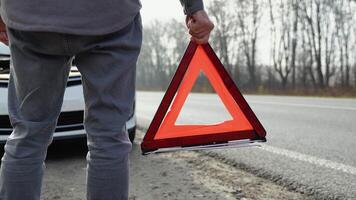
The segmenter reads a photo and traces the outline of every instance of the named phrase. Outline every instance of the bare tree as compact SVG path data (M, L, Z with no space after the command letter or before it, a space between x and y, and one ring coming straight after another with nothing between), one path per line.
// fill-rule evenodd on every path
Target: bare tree
M324 57L325 71L325 87L329 87L330 83L330 79L334 76L336 71L335 62L335 43L337 32L337 27L336 27L331 23L335 17L333 12L332 11L335 2L333 1L329 1L329 0L324 2L325 6L324 7L323 14L323 18L324 20L322 28L324 45L322 47L324 50L324 54L321 56Z
M235 52L235 45L237 40L236 33L236 24L234 20L235 16L230 12L226 12L232 4L227 1L218 0L214 0L207 8L208 11L216 25L215 29L212 36L212 40L214 41L212 45L216 50L220 57L222 62L229 72L233 72L234 61L236 56Z
M354 90L356 90L356 67L355 63L353 68L354 76Z
M335 87L342 87L347 89L356 88L356 1L336 0L240 0L233 1L218 0L212 0L207 9L216 26L211 38L210 42L224 65L242 89L247 89L258 92L257 88L284 88L284 90L302 88L308 91L311 86L314 90ZM138 65L137 77L139 88L148 89L165 89L174 73L189 40L186 29L185 24L176 20L172 20L168 22L154 22L144 28L144 41ZM271 63L257 63L259 50L266 44L266 38L260 38L263 28L259 29L262 22L270 25L271 39L270 53ZM211 91L206 88L209 83L200 77L196 83L198 91ZM269 18L262 19L265 15Z
M351 2L349 1L337 0L334 5L335 22L337 29L338 43L340 51L339 55L340 63L340 78L341 86L345 87L349 87L351 83L350 82L351 68L350 57L351 53L350 42L352 31L352 27L354 23L353 18L353 12L351 8Z
M318 80L318 84L320 88L324 88L324 76L322 70L322 60L321 55L322 51L321 46L322 42L321 21L321 9L322 3L321 5L321 0L303 0L302 3L303 16L307 25L307 29L308 35L311 39L311 43L313 50L314 59L316 63L316 68Z
M171 77L172 71L175 71L172 68L172 55L171 53L172 51L169 44L170 38L167 31L169 27L167 23L163 23L156 21L144 28L144 33L143 44L141 54L138 61L138 74L137 79L145 81L145 87L148 89L152 88L161 90L166 89L168 83Z
M312 64L310 62L312 55L309 55L308 53L307 44L307 40L305 34L302 34L301 39L302 40L301 45L301 53L299 54L299 58L301 65L301 66L298 71L299 76L298 78L303 88L303 89L307 89L308 85L308 73L309 73L308 69Z
M335 69L334 65L335 53L335 42L337 31L338 30L332 22L334 17L333 9L336 3L332 0L303 0L301 2L302 18L304 22L306 32L310 41L312 46L315 63L315 70L319 88L324 88L329 86L330 82L330 78L335 75Z
M297 53L296 51L298 43L298 33L299 15L299 1L297 0L293 0L292 2L294 15L293 22L293 26L292 45L291 61L292 75L292 88L294 89L296 86L296 59Z
M283 89L287 86L289 76L293 69L295 72L295 67L296 47L297 43L296 39L294 39L297 35L297 19L292 19L291 13L294 7L294 3L293 6L290 1L284 1L282 0L277 2L277 5L273 5L272 0L269 0L270 13L272 42L271 51L271 55L273 63L273 67L279 75ZM281 21L277 24L275 20L277 17ZM277 12L280 15L275 16ZM296 14L299 11L295 11Z
M247 70L249 75L249 87L254 90L257 86L256 67L257 39L261 16L261 2L257 2L257 0L237 0L236 3L236 7L238 28L238 32L241 39L241 43L243 51L246 61Z
M187 32L187 28L185 24L182 22L178 21L174 18L173 20L165 24L168 27L166 31L167 37L167 42L166 46L168 47L168 51L166 53L168 54L168 58L169 68L167 72L169 77L172 77L182 57L184 52L188 45L190 37Z

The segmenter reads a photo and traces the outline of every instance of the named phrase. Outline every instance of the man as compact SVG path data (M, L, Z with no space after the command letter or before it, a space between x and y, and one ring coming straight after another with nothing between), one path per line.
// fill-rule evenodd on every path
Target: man
M135 70L137 58L141 47L142 29L139 11L141 7L139 0L103 0L99 1L77 0L33 0L29 1L17 0L1 0L0 41L9 45L12 57L8 97L9 101L8 105L11 122L14 129L5 146L5 153L2 159L0 175L0 200L39 200L40 196L44 164L47 148L52 141L52 137L61 108L63 96L72 59L76 56L76 64L82 75L85 104L85 125L88 141L87 200L115 200L128 199L128 154L131 149L131 144L128 139L125 123L131 110L135 91ZM187 18L186 23L193 40L199 43L207 43L213 25L203 9L203 0L181 0Z

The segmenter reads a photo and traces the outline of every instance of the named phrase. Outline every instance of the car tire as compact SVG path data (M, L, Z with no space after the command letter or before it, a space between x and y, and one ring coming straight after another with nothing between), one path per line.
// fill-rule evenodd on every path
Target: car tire
M129 140L130 138L131 143L133 143L136 135L136 127L134 127L128 130L129 136Z

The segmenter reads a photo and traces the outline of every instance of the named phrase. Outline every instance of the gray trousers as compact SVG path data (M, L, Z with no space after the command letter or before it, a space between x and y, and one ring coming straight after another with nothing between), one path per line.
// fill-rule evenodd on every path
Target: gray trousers
M5 146L5 153L2 159L0 178L0 200L39 200L47 148L51 142L62 104L71 62L75 55L77 66L82 75L85 104L85 117L84 124L87 135L89 151L87 155L87 200L115 200L128 199L128 155L131 149L131 144L126 130L125 123L131 113L135 92L135 80L136 62L141 47L142 35L142 27L139 13L134 21L121 30L110 34L97 36L86 36L45 32L30 32L8 29L12 59L11 73L9 87L9 110L11 123L14 129Z

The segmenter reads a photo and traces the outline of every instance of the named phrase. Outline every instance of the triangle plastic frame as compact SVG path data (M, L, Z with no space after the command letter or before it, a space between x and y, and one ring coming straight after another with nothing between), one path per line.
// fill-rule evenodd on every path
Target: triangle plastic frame
M245 116L251 125L253 130L240 131L222 132L210 134L188 136L168 138L159 139L155 139L155 136L158 131L175 96L190 64L195 53L198 47L196 43L191 41L188 46L186 51L179 65L156 113L148 129L141 145L141 149L144 155L162 148L189 147L201 147L205 145L209 146L210 145L227 143L230 141L242 140L251 143L255 141L266 141L266 132L254 113L246 101L218 58L209 44L200 45L212 63L221 78L223 83L234 100L238 105Z

